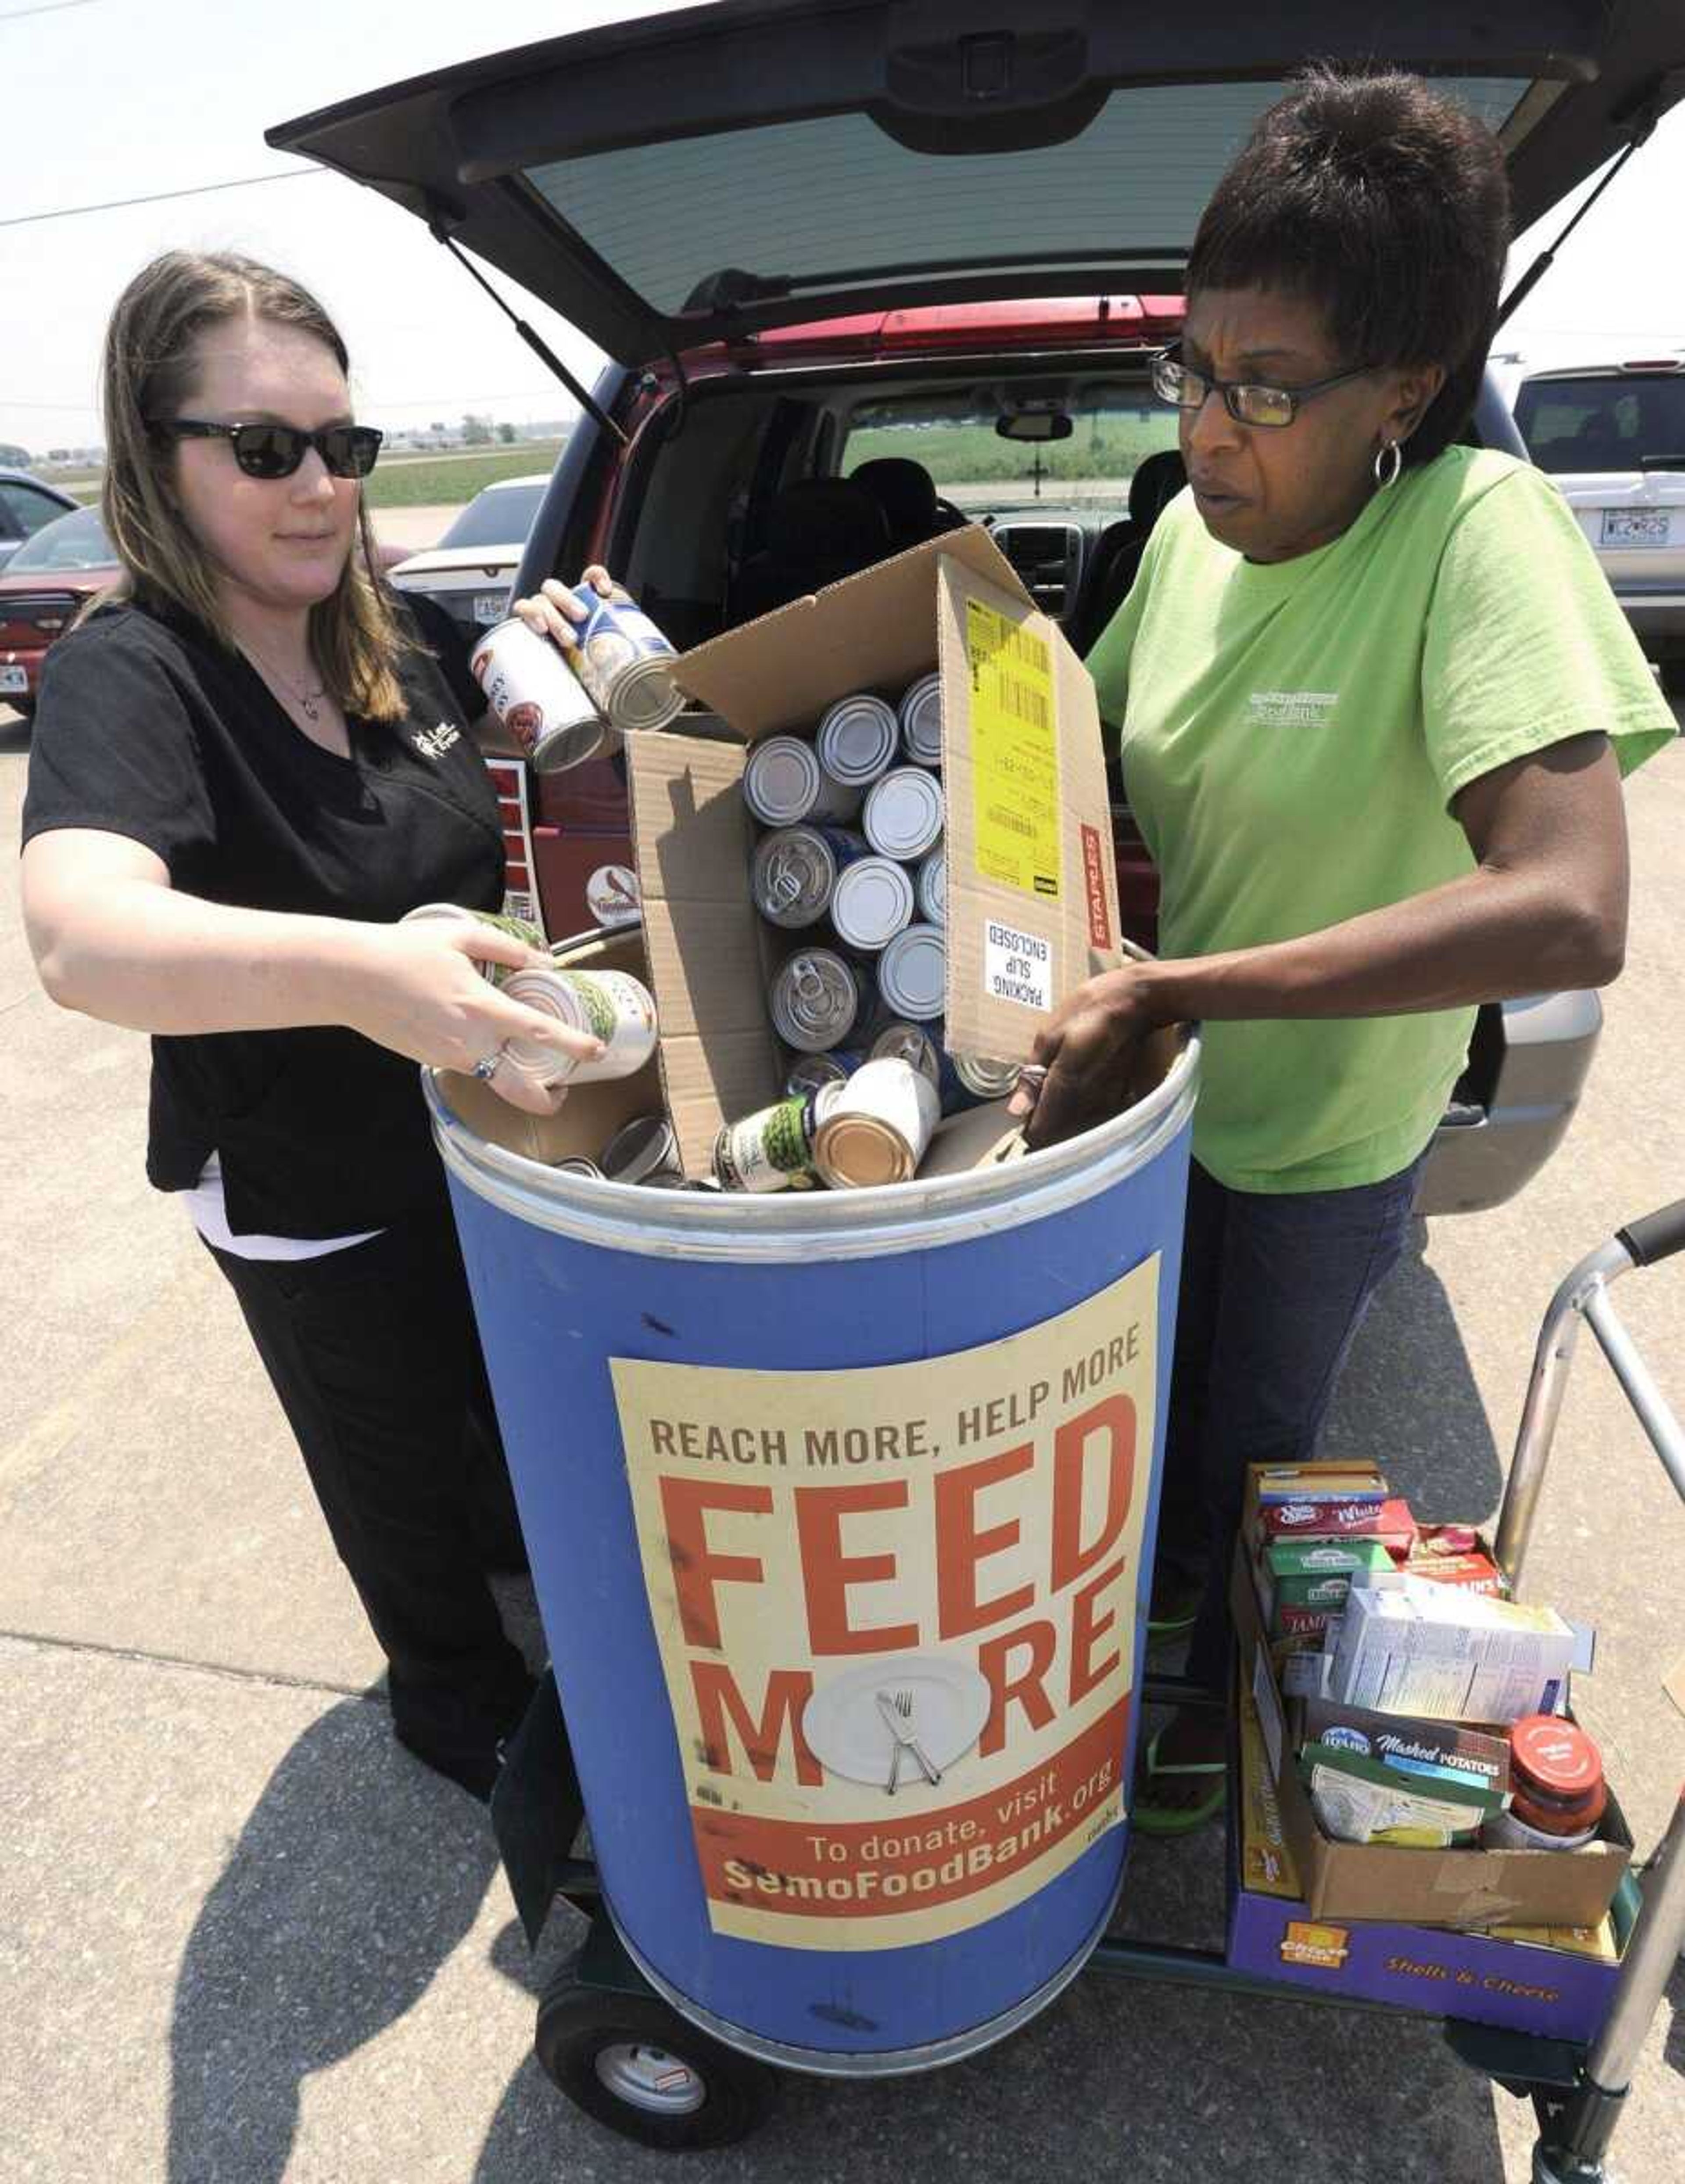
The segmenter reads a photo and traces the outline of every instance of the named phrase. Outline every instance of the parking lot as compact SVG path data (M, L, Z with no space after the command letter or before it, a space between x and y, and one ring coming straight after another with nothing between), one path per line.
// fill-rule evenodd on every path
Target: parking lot
M145 1041L53 1007L36 987L19 924L14 861L0 902L0 1135L9 1206L0 1255L13 1312L0 1409L0 1711L7 1725L0 1824L9 1860L0 1957L0 2097L7 2179L286 2184L528 2184L653 2177L660 2160L596 2128L551 2091L529 2053L534 1996L579 1935L565 1911L530 1960L477 1808L394 1747L372 1685L380 1663L230 1297L181 1214L144 1184ZM926 2079L853 2086L794 2080L763 2134L684 2173L820 2184L890 2184L910 2172L986 2184L1087 2169L1128 2179L1526 2180L1532 2117L1454 2061L1431 2022L1087 1980L1003 2048ZM1562 1273L1622 1221L1685 1193L1685 744L1653 761L1628 788L1635 876L1630 948L1586 1101L1564 1150L1522 1199L1492 1214L1427 1224L1365 1328L1331 1424L1328 1454L1374 1456L1426 1518L1484 1518L1497 1502L1541 1312ZM1641 1842L1653 1841L1678 1789L1685 1727L1660 1687L1685 1651L1685 1515L1589 1342L1568 1397L1527 1589L1599 1629L1596 1672L1576 1691ZM1627 2184L1677 2184L1685 2132L1685 1975L1677 1975L1614 2148ZM1210 1942L1221 1929L1221 1831L1135 1848L1125 1899L1130 1930ZM1620 1307L1674 1402L1685 1408L1685 1260L1627 1284ZM0 813L15 842L29 746L25 724L0 707Z

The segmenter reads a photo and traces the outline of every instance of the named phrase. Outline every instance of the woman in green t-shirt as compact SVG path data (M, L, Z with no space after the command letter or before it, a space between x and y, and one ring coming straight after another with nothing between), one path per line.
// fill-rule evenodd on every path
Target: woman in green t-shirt
M1198 1019L1204 1039L1168 1431L1157 1595L1198 1587L1188 1673L1220 1690L1232 1645L1224 1589L1247 1464L1308 1458L1365 1306L1403 1249L1419 1169L1484 1000L1612 981L1623 958L1628 878L1620 777L1674 734L1672 718L1568 509L1528 465L1459 445L1480 385L1510 234L1507 182L1499 145L1482 124L1412 76L1314 74L1265 114L1205 209L1187 268L1184 337L1155 365L1158 391L1178 407L1189 488L1160 517L1132 592L1089 656L1104 719L1118 728L1127 799L1161 873L1160 959L1098 977L1070 997L1042 1039L1032 1140L1051 1143L1109 1111L1137 1041L1158 1024ZM1151 1742L1133 1818L1148 1832L1181 1833L1221 1806L1221 1718L1189 1709Z

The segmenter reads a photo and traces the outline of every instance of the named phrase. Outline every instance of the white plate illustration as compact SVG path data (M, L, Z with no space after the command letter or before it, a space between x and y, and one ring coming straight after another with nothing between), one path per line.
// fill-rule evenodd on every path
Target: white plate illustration
M976 1743L989 1715L993 1692L985 1677L965 1663L937 1657L907 1653L877 1657L849 1668L815 1688L804 1709L802 1725L808 1745L830 1774L872 1786L887 1788L897 1743L878 1697L882 1693L938 1772L944 1773ZM915 1755L904 1749L898 1770L898 1787L905 1791L926 1786Z

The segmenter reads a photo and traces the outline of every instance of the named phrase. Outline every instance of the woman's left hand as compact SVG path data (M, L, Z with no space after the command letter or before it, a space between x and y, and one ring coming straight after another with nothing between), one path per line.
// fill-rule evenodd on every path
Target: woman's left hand
M509 615L520 619L538 635L548 637L565 652L577 648L574 625L585 620L587 610L568 585L554 577L545 579L537 593L510 602ZM604 599L614 596L617 588L608 571L600 565L590 565L579 579L580 586L590 585Z
M1035 1066L1047 1073L1037 1089L1033 1079L1013 1093L1009 1112L1027 1119L1024 1133L1033 1148L1058 1143L1117 1112L1124 1101L1135 1057L1144 1039L1164 1019L1149 1004L1143 967L1131 965L1093 978L1067 997L1035 1043Z

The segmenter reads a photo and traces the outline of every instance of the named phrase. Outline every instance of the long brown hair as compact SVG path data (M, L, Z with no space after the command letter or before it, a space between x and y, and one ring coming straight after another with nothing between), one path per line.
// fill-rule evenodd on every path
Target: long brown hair
M124 574L95 605L123 599L182 610L235 650L235 642L219 602L214 567L183 515L173 485L174 446L147 421L180 414L192 392L199 337L213 326L249 316L298 329L320 341L348 372L346 345L320 304L292 277L236 254L172 251L153 259L131 281L114 309L104 343L103 376L107 457L101 511ZM387 593L375 572L379 566L365 504L359 501L359 538L333 593L309 610L311 651L331 690L346 711L382 721L401 717L406 707L394 668L407 642L394 620Z

